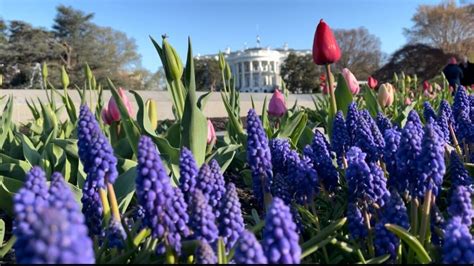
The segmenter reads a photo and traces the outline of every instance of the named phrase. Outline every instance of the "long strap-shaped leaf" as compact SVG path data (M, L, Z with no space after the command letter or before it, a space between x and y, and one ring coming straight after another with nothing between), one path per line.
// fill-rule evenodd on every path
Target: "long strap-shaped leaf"
M415 236L411 235L408 231L401 227L397 225L393 224L385 224L385 227L390 231L396 235L401 239L414 251L417 256L416 257L420 263L425 264L430 263L431 259L429 255L422 245Z

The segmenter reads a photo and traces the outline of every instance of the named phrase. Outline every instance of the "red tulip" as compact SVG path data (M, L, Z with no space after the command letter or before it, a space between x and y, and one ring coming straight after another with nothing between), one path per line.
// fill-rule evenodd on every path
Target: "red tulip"
M120 112L118 108L117 104L113 96L112 96L109 101L108 106L108 112L109 116L112 120L113 121L119 121L120 119ZM129 115L131 116L133 111L132 110L132 106L130 101L126 95L124 90L122 88L118 88L118 93L128 111Z
M277 89L276 88L271 99L268 108L268 114L274 117L279 117L283 116L286 112L287 110L284 95Z
M427 81L425 80L423 83L423 90L426 91L431 91L431 84Z
M338 61L341 56L341 52L333 33L329 26L321 19L317 27L316 32L314 37L313 48L312 55L313 53L313 60L315 64L320 65L330 64Z
M211 121L208 118L208 129L207 144L210 144L215 142L217 137L216 138L216 133L213 125Z
M371 76L369 76L368 79L368 85L371 89L375 89L378 83L378 81L374 78Z

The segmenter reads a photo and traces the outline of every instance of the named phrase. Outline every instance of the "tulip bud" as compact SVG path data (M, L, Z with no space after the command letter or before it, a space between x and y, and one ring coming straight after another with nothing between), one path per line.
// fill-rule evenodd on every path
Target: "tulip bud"
M2 86L3 81L3 77L0 73L0 86Z
M423 83L423 90L426 91L430 92L431 90L431 85L426 79Z
M90 81L92 78L92 72L88 64L86 63L84 71L85 71L85 76L88 81Z
M180 58L176 51L166 40L167 39L163 39L163 50L165 55L167 66L170 72L172 80L180 80L182 76L183 72L183 66Z
M61 79L64 90L65 89L69 86L70 80L69 82L69 77L66 71L64 66L62 66L61 71Z
M109 113L107 107L104 107L101 112L101 116L104 123L108 125L111 125L113 121L112 118L111 118Z
M226 64L224 56L222 52L220 52L219 55L219 68L221 72L224 71Z
M43 80L47 80L48 76L48 68L46 63L44 62L42 66L42 74Z
M208 118L208 129L207 144L215 143L216 139L217 139L215 130L213 125L211 121Z
M360 89L358 82L355 76L351 73L349 69L345 68L342 70L342 74L352 94L354 94L354 95L359 93Z
M158 121L157 108L156 102L152 99L148 99L145 105L150 122L153 129L156 129L158 125Z
M92 90L96 90L97 86L96 80L95 76L92 76L92 80L91 84L92 86Z
M321 19L317 27L316 32L314 37L312 54L314 63L320 65L330 64L338 61L341 56L341 52L333 33L329 26Z
M230 67L228 63L226 63L225 68L225 78L226 80L230 80L232 76L232 75Z
M406 100L404 101L405 105L410 105L412 102L410 98L408 97L404 99Z
M369 76L368 79L368 85L371 89L375 89L378 83L378 81L374 78L371 76Z
M406 82L406 87L408 87L408 89L411 85L411 81L412 81L410 76L408 75L407 75L405 80Z
M275 90L270 101L268 108L268 114L271 116L275 117L279 117L283 116L286 112L287 110L284 95L277 89L275 89Z
M120 112L118 108L117 104L113 96L109 99L108 108L109 117L110 117L112 121L119 121L120 119ZM131 117L133 112L131 103L125 93L126 92L122 88L118 88L118 93L128 112Z
M394 100L394 88L392 84L388 83L384 83L379 87L378 94L378 100L379 104L383 107L387 107L392 105Z
M398 76L394 71L393 76L393 82L396 86L397 85L399 80Z
M323 73L320 78L320 80L323 80L322 85L322 91L323 95L329 94L328 83L324 81L326 81L326 77ZM333 91L334 91L336 87L335 83L334 82L334 77L332 73L330 73L330 76L331 84L333 84L332 92Z

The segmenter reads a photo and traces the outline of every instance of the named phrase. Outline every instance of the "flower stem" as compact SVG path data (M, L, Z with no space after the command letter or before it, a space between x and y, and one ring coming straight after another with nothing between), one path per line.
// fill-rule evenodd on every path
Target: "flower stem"
M333 87L333 81L331 78L331 73L330 64L326 64L325 66L327 74L328 84L329 87L328 88L330 96L330 106L332 115L335 115L337 111L337 106L334 92Z
M107 223L110 219L110 207L109 203L107 199L107 193L105 189L100 188L99 191L99 193L103 207L104 214L104 218Z
M460 157L461 159L462 157L462 152L458 141L456 137L455 133L451 124L449 124L449 128L451 136L453 140L453 145L455 146L456 150L456 151Z
M120 214L116 197L113 186L110 182L107 182L107 187L110 204L113 217L118 221L120 221Z
M370 218L367 210L364 210L364 215L365 221L368 231L368 237L367 239L368 243L368 247L369 253L371 257L375 257L375 252L373 242L372 232L371 231Z
M423 246L426 236L430 215L431 206L432 198L432 191L430 188L425 194L423 207L421 220L420 235L420 242Z

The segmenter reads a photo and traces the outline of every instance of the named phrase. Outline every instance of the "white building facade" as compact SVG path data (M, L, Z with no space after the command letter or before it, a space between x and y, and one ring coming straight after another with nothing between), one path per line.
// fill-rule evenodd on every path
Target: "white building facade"
M234 52L231 52L229 47L224 54L227 61L231 69L234 78L235 86L240 92L272 92L281 85L280 68L287 56L292 52L300 55L311 54L311 50L295 50L289 49L285 44L285 47L281 49L259 48L250 48ZM213 58L218 59L218 55L209 55L205 56L197 56L197 58Z

